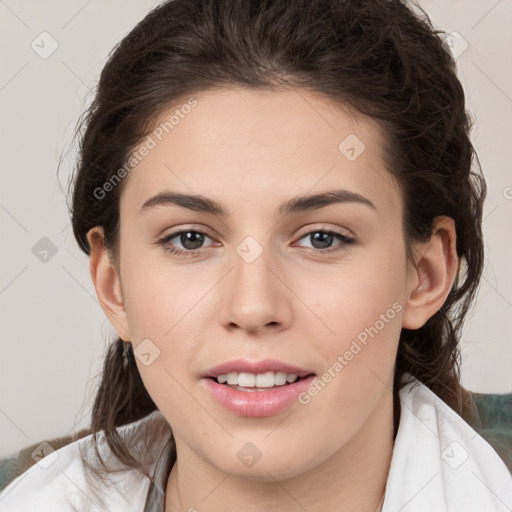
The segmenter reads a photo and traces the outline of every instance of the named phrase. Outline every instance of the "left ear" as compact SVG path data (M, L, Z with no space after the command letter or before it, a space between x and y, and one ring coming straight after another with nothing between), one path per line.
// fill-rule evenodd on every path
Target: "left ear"
M430 239L426 242L421 243L414 248L415 267L411 262L408 263L407 294L402 321L402 327L413 330L422 327L427 321L432 316L442 307L450 291L458 270L459 262L456 250L456 233L454 220L446 216L439 216L434 219L432 233Z

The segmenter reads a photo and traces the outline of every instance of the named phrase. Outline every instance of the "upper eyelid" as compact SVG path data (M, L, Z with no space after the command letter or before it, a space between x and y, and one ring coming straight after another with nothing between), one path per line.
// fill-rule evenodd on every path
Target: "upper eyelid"
M310 234L313 232L330 232L343 235L347 237L353 238L354 236L345 228L334 228L323 226L318 227L307 228L300 234L294 235L301 238L308 234ZM208 234L206 230L202 228L195 228L180 228L165 235L160 236L159 239L170 237L174 237L182 233L187 232L196 232L207 236L213 239L216 237Z
M326 225L321 223L315 227L313 222L313 227L309 226L304 228L302 235L294 235L297 236L303 236L312 232L317 231L333 232L337 233L342 234L348 237L355 237L350 230L344 227L339 226L337 227L330 227ZM170 235L176 235L185 232L192 231L201 233L206 235L212 238L216 238L213 236L208 234L208 228L198 227L180 227L166 235L160 236L160 238L164 238Z
M337 228L333 228L325 226L321 226L319 227L307 228L300 234L295 236L301 238L311 233L318 232L325 232L337 234L345 236L349 238L355 238L354 236L348 229L339 227Z

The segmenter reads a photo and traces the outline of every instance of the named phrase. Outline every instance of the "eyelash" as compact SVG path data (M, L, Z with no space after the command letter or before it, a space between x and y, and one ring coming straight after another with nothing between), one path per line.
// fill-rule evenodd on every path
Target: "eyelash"
M200 253L202 248L191 250L184 250L168 247L167 245L169 241L184 233L196 233L211 238L205 233L198 230L187 229L178 231L168 235L157 241L157 244L161 245L166 253L181 256L196 257L197 253ZM330 235L334 235L342 244L334 248L321 249L311 248L305 248L316 253L325 253L329 254L346 249L346 246L355 244L356 240L341 233L333 231L317 229L306 233L297 240L301 240L316 233L324 233Z

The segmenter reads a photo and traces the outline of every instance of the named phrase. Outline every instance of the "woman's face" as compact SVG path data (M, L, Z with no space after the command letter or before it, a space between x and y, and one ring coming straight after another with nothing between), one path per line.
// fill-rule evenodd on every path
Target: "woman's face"
M227 88L202 93L188 106L163 114L154 133L139 146L140 163L129 173L120 201L120 281L126 309L126 321L142 379L155 403L173 428L178 451L227 473L258 479L289 477L313 468L353 442L363 431L369 433L384 417L388 422L394 364L406 296L410 293L402 227L402 201L397 187L383 164L382 133L376 123L305 91L260 92ZM243 374L239 382L245 389L257 383L251 374L275 373L257 378L260 386L275 385L266 391L237 390L213 380L210 374L225 373ZM317 377L282 386L276 372L295 373L284 365L291 365ZM192 197L175 204L160 194L181 194ZM235 360L232 368L212 369ZM242 367L237 359L257 366ZM264 365L271 358L276 366Z

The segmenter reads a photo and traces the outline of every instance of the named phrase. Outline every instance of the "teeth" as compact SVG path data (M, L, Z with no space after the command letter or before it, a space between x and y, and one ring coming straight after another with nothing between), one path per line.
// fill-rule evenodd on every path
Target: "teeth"
M246 372L236 373L238 372L231 372L227 374L222 374L217 377L218 383L251 388L251 387L266 388L283 385L295 382L298 378L298 374L287 374L283 372L274 372L270 371L262 374L254 374Z
M254 387L256 383L256 377L254 374L248 373L240 373L238 377L238 385L242 387Z
M237 385L238 383L238 378L239 374L235 372L232 372L227 374L227 383L231 385Z
M259 374L255 376L255 386L258 387L272 387L276 384L276 380L274 372L267 372L263 374ZM243 384L239 383L239 385L243 386Z

